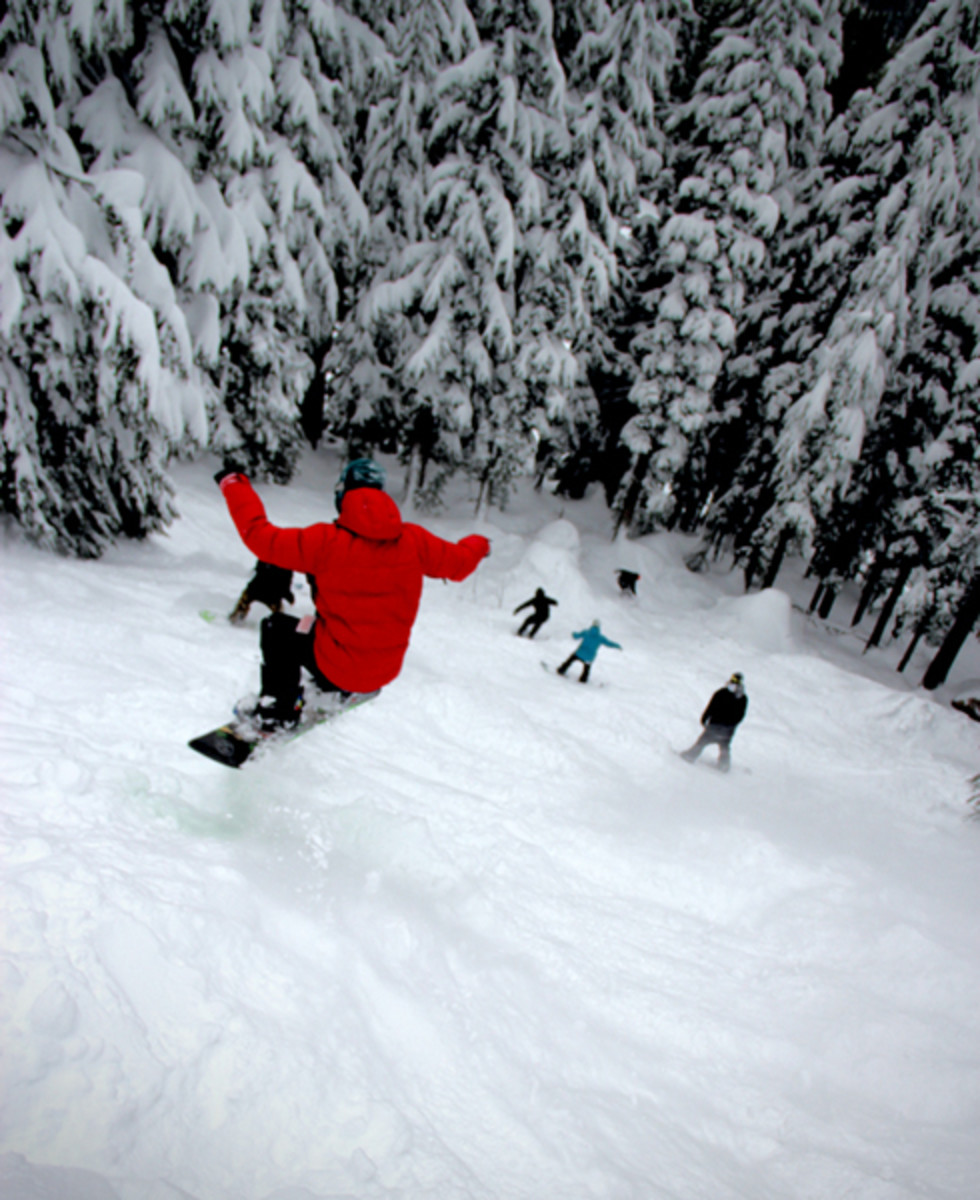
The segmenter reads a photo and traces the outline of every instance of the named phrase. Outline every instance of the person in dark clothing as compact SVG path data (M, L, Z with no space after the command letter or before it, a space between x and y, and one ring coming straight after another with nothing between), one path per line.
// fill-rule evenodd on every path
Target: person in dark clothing
M715 744L719 747L718 768L727 771L730 766L730 745L736 728L745 716L748 701L744 686L744 678L740 672L734 672L727 685L714 693L700 718L703 730L697 741L680 755L687 761L693 763L707 746Z
M636 585L641 577L639 574L623 569L617 569L617 581L622 592L627 594L636 595Z
M533 597L515 608L513 616L526 608L531 607L532 611L517 631L517 636L523 636L526 630L528 638L533 638L542 625L547 621L550 615L550 607L559 605L556 600L547 596L543 589L538 587Z
M240 623L245 620L253 603L260 602L269 608L272 613L279 613L284 602L293 603L295 598L292 589L292 571L257 560L254 571L228 619L234 623Z

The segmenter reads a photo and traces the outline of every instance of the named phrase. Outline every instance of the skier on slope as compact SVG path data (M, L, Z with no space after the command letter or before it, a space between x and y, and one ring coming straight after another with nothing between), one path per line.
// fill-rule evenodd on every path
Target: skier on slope
M617 581L621 591L625 594L636 596L636 586L641 577L639 574L625 569L616 569Z
M602 645L617 649L623 649L619 644L606 638L601 632L599 620L595 619L588 629L572 634L580 643L577 649L556 669L559 674L564 675L573 662L578 661L583 665L579 682L586 683L589 677L591 667Z
M549 619L551 606L558 606L558 601L547 596L542 588L538 587L533 597L516 607L513 612L513 616L531 606L532 612L524 621L517 632L517 636L523 636L526 630L528 638L532 639L543 624Z
M319 690L344 694L373 692L399 675L421 598L424 577L464 580L490 552L489 540L472 534L452 544L417 525L403 522L395 502L383 491L384 473L379 465L363 457L347 465L335 492L338 519L301 528L280 528L268 522L263 504L244 475L228 468L215 475L239 534L246 546L264 562L308 574L317 614L309 623L280 612L264 618L261 624L261 693L253 714L264 733L296 724L302 705L301 667L307 669Z
M694 762L708 745L717 744L719 748L718 767L727 771L730 766L730 745L737 726L744 718L748 704L743 675L735 671L725 687L718 690L713 694L701 717L703 730L697 741L680 755L688 762Z

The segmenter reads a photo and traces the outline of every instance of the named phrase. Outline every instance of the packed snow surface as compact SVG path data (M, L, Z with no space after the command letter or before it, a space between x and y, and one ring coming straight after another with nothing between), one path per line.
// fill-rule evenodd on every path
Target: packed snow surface
M444 537L488 533L493 556L464 584L429 581L403 673L379 698L236 772L194 755L185 742L228 717L233 700L257 687L259 608L240 629L224 621L252 568L204 464L176 471L181 518L166 535L115 549L99 562L64 561L25 546L9 528L2 539L2 881L0 1198L25 1200L974 1200L980 1173L980 824L970 819L968 778L980 767L980 727L916 687L925 657L897 675L897 650L863 654L846 612L829 627L799 611L813 584L791 563L774 590L746 595L724 561L696 575L683 567L693 542L671 534L614 543L602 505L527 492L506 513L477 518L464 491L442 515L417 518ZM734 669L744 671L750 704L728 775L680 760L709 697ZM291 488L261 487L272 520L287 526L331 518L338 459L312 456ZM602 649L587 686L551 670L575 647L570 635L596 618L623 650ZM512 610L541 586L560 603L534 642L516 638ZM619 594L616 567L640 572L637 597ZM980 676L973 646L956 668ZM304 582L293 612L310 610Z

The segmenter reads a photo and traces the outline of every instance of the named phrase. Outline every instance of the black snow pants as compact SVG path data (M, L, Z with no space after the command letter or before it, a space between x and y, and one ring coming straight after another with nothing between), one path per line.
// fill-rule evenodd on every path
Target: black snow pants
M580 658L577 653L572 653L566 660L556 671L563 676L574 661L581 662L582 668L581 676L579 681L583 683L587 682L590 672L592 664Z
M536 613L533 613L525 619L518 631L518 636L524 636L526 631L528 638L533 638L540 628L548 618L548 613L542 616Z
M300 619L283 613L275 613L263 619L260 628L260 645L262 657L261 676L261 691L263 696L272 697L276 703L276 709L285 714L293 712L297 699L302 696L301 669L305 668L310 673L317 688L323 692L343 692L338 686L324 676L317 665L314 653L314 638L312 630L299 632Z

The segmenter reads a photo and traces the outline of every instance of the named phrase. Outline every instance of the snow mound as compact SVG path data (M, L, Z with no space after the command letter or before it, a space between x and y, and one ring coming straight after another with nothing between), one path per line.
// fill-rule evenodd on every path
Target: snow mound
M10 1200L47 1200L57 1196L78 1200L119 1200L119 1195L102 1176L83 1169L30 1164L21 1154L0 1154L0 1194Z
M792 605L788 595L774 587L759 592L719 601L710 619L715 632L720 635L769 653L792 653L796 651L791 626Z
M534 589L539 586L558 601L561 611L573 622L579 607L584 604L594 606L593 594L583 575L580 560L581 548L579 531L568 520L557 520L545 526L528 545L514 570L509 588L517 603L529 597Z
M535 544L569 552L577 555L580 548L580 537L578 529L570 521L560 519L550 523L540 531Z

